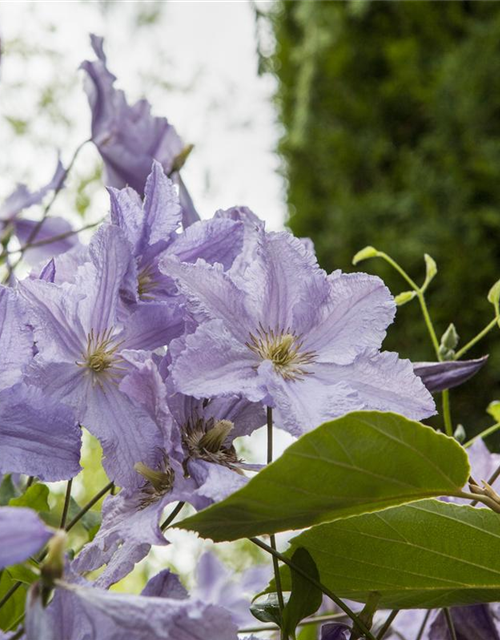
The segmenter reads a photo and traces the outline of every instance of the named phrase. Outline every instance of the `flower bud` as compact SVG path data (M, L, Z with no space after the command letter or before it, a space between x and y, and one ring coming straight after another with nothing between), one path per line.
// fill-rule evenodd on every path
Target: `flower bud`
M67 537L66 532L62 530L58 530L50 540L48 543L48 552L41 568L41 577L43 582L47 585L52 585L54 581L61 578L64 572L64 562Z

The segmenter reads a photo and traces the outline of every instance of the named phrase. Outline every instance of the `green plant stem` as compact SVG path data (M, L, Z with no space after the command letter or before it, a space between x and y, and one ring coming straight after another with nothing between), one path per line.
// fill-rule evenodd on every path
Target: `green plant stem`
M465 448L469 448L473 444L479 439L483 439L494 433L500 429L500 422L498 422L493 425L472 438L464 444L462 446Z
M367 640L376 640L372 633L364 623L345 603L323 584L312 577L304 570L298 566L291 560L259 539L257 538L249 538L249 540L262 549L274 556L283 563L290 567L290 569L300 574L341 608L365 636Z
M334 614L328 614L304 619L298 623L298 626L308 626L315 625L346 618L348 614L342 613L338 613ZM272 624L243 628L238 630L238 633L255 633L267 631L275 631L279 630L279 626Z
M377 255L383 259L395 269L406 281L414 291L418 293L420 292L420 288L398 263L393 260L389 255L383 252L378 252Z
M0 601L0 609L4 606L17 591L21 586L23 582L16 582L8 591Z
M453 424L452 425L451 412L449 398L449 391L445 389L442 393L442 399L443 417L445 429L445 433L450 437L454 437Z
M72 478L67 482L67 486L66 490L64 503L62 515L61 517L60 528L64 529L66 524L69 507L70 503L72 486Z
M450 612L448 608L444 608L443 610L446 620L449 631L450 632L451 640L457 640L457 638L452 618Z
M417 640L421 640L431 613L431 610L428 610L424 617L423 621L416 638L414 639Z
M461 349L455 354L454 359L457 360L459 359L477 343L491 331L494 327L499 325L500 319L495 317L487 326L472 339Z
M34 482L35 478L34 476L29 476L26 485L25 490L32 486L33 482Z
M84 506L66 526L65 529L67 531L71 530L90 509L107 493L111 490L115 483L110 482Z
M180 501L172 511L167 517L164 522L160 525L160 528L162 532L170 525L182 509L184 507L185 503L184 501Z
M283 612L285 607L281 583L281 579L277 555L273 554L272 558L274 574L276 585L279 609L280 615L280 619L283 620ZM266 417L267 415L267 463L270 464L273 459L273 416L271 407L267 407ZM277 549L276 543L276 539L274 535L270 535L270 544L275 553Z
M25 631L24 627L21 627L14 636L11 637L10 640L18 640L23 636Z
M389 614L384 624L378 633L376 637L377 640L382 640L391 627L392 623L400 611L396 609Z

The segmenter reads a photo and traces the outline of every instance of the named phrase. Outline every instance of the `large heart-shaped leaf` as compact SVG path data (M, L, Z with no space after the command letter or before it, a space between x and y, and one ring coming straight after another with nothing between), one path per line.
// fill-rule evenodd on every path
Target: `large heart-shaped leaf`
M428 427L395 414L371 411L352 413L321 426L302 437L288 448L280 458L263 470L244 487L223 501L174 526L196 531L216 541L224 541L304 527L430 497L459 494L470 473L467 455L456 441Z
M309 551L317 566L322 582L338 596L364 602L375 592L380 596L378 607L401 608L434 608L500 601L500 515L483 508L475 508L432 500L424 501L317 526L291 540L291 548L286 555L291 556L296 548L303 547ZM283 588L287 589L291 585L289 568L283 566Z

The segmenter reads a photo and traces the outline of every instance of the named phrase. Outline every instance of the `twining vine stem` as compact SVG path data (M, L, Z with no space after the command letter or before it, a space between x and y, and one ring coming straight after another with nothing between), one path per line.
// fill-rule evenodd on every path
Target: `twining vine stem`
M160 528L162 532L172 523L175 518L180 512L186 503L184 501L180 501L165 520L160 526Z
M457 640L457 637L453 621L450 612L448 608L443 608L444 615L447 623L448 629L450 633L451 640Z
M63 529L65 528L68 514L71 497L71 493L73 480L71 478L67 484L63 509L62 515L61 517L60 528Z

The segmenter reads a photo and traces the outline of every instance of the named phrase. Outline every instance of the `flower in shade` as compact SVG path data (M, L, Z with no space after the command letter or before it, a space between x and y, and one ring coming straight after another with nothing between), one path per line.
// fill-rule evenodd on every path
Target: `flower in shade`
M98 59L94 62L84 61L81 66L87 73L86 89L92 113L92 139L103 159L106 173L105 178L107 185L119 188L130 186L142 196L154 158L159 161L167 174L179 184L183 210L184 227L200 219L179 174L179 171L187 156L186 147L172 125L165 118L153 117L150 105L146 100L140 100L132 106L128 105L124 92L114 88L115 76L107 70L106 57L103 50L103 39L95 36L91 36L92 47Z
M126 188L121 190L110 188L111 208L111 222L122 230L131 245L136 264L137 276L131 290L122 292L129 302L147 302L163 300L172 296L177 291L172 280L159 270L158 263L162 256L177 256L181 261L195 262L199 257L210 263L221 263L226 270L231 266L243 247L243 224L239 221L226 218L217 218L196 222L182 233L178 233L182 220L182 213L178 195L172 182L165 174L160 162L154 161L146 183L144 203L134 189Z
M414 373L419 376L424 384L431 393L436 393L441 391L459 386L464 383L476 374L487 363L488 355L478 359L459 361L431 362L422 362L414 363Z
M56 284L39 279L26 279L20 285L21 292L30 305L30 315L38 351L29 373L29 382L42 389L44 393L72 407L79 422L100 439L105 456L104 465L111 478L121 486L137 486L142 479L133 468L138 461L150 462L154 459L161 435L157 426L144 409L119 389L120 383L127 370L126 352L137 349L154 349L166 344L183 330L183 314L177 303L166 304L152 310L139 309L128 315L121 309L119 292L130 272L132 258L129 244L118 227L104 226L95 235L89 248L90 260L79 268L73 283Z
M37 245L26 251L24 257L28 262L36 263L55 255L62 254L80 243L76 234L71 234L71 225L64 219L60 217L46 217L43 222L19 216L22 211L42 202L50 192L61 188L67 173L59 160L55 172L48 184L33 193L23 184L18 185L14 192L8 197L0 208L0 229L8 234L10 230L18 239L22 247L29 242Z
M321 626L321 633L320 640L348 640L352 631L351 627L345 624L341 623L329 623Z
M28 508L16 507L0 507L0 569L22 562L38 551L46 544L53 534L40 519L36 512Z
M148 553L151 546L169 544L159 526L165 507L179 501L188 502L197 509L201 509L239 489L247 480L240 470L253 467L238 460L232 444L235 437L249 434L264 423L265 417L261 406L236 397L219 398L205 402L177 394L170 394L163 378L168 360L137 353L129 362L133 368L122 381L121 389L146 410L161 430L162 438L155 451L156 459L140 461L134 466L141 476L142 482L138 488L122 491L117 495L106 498L102 511L102 525L94 540L85 547L72 564L72 569L79 574L107 566L96 580L96 585L106 588L126 576Z
M435 413L434 402L408 360L400 360L396 354L379 351L387 327L393 320L395 309L393 298L380 279L364 274L343 274L337 271L328 277L301 241L286 233L266 233L261 229L253 263L237 278L201 261L193 265L165 258L161 265L164 271L175 278L180 291L186 296L188 308L200 325L195 332L184 339L184 350L173 358L172 375L174 386L179 392L199 398L233 394L245 396L251 401L264 403L275 408L276 424L296 436L332 418L353 410L364 409L391 410L418 420Z

